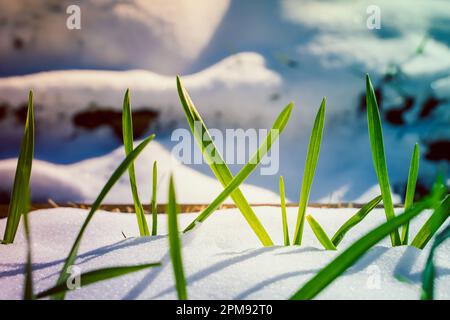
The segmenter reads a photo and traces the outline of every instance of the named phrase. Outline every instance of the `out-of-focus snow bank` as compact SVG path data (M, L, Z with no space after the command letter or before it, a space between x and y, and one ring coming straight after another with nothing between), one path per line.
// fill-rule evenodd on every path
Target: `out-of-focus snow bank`
M70 165L57 165L38 160L34 160L31 181L31 195L33 203L45 203L49 199L62 203L69 202L83 202L92 203L95 199L106 182L125 157L123 148L120 148L104 156L83 161ZM154 160L158 162L158 183L157 198L160 203L166 203L169 177L173 173L177 192L177 197L181 203L210 203L223 189L222 185L214 178L209 177L176 161L168 151L156 141L152 141L135 162L135 167L139 192L143 203L149 203L152 185L152 169ZM13 182L16 165L16 159L0 160L0 197L8 199ZM133 203L127 172L116 184L105 199L105 203ZM240 187L250 203L266 203L275 202L280 199L276 194L262 188L245 184ZM227 203L232 201L228 198Z

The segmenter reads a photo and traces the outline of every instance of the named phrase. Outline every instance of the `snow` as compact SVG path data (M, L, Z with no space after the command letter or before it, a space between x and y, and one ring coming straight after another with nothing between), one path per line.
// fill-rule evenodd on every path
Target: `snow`
M324 251L308 226L305 226L303 245L286 247L280 245L283 241L280 208L268 207L256 207L255 211L277 245L263 249L237 209L219 210L201 225L189 233L182 235L182 252L190 299L287 299L319 270L358 238L385 220L383 209L376 209L361 223L348 233L336 252ZM129 265L161 261L163 266L88 286L69 292L67 299L175 299L176 295L168 251L167 226L166 215L159 215L159 236L135 239L138 231L134 215L110 213L99 211L94 217L83 239L76 265L83 272L108 266ZM321 293L317 299L418 299L420 295L421 273L428 254L429 246L422 251L412 247L401 247L391 248L388 237L370 250L355 264ZM54 285L63 262L86 215L86 210L59 208L32 212L30 218L33 252L35 291L40 292ZM22 226L13 245L0 245L0 299L20 299L22 294L25 244ZM436 299L450 299L450 242L446 241L436 253ZM331 236L357 209L327 209L309 208L307 213L313 215ZM414 235L430 213L426 212L411 223L411 234ZM180 229L196 217L192 214L179 214ZM288 208L288 226L294 226L297 212L296 208ZM0 231L4 228L6 220L0 221ZM407 280L399 281L395 277Z
M33 161L31 184L31 195L33 203L46 203L48 199L61 203L74 202L90 203L95 200L101 189L125 157L124 148L122 147L107 155L82 161L71 165L58 165L38 160ZM223 188L217 179L205 175L180 163L162 146L157 141L152 141L140 155L135 162L135 169L140 196L143 203L149 203L151 197L152 179L152 167L155 160L158 164L158 181L157 200L164 203L167 198L168 182L171 174L177 175L176 186L180 191L178 200L182 203L209 203L219 195ZM126 172L110 192L104 201L106 203L133 203L128 175ZM250 203L269 203L279 201L279 195L259 187L244 184L240 188ZM5 160L0 160L0 192L8 195L13 183L17 160L12 158ZM232 199L227 199L225 203L231 203Z

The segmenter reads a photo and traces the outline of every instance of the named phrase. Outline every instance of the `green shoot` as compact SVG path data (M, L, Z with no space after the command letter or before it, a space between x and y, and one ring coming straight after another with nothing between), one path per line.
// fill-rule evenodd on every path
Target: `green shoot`
M130 95L128 88L124 96L122 116L123 139L125 150L125 154L128 155L134 148L133 144L134 140L133 135L133 130L132 115L130 101ZM145 216L143 207L139 198L136 180L135 172L134 163L131 163L128 169L133 200L137 218L140 234L142 236L146 236L150 235L147 224Z
M170 253L175 279L177 292L179 300L187 300L186 282L183 267L182 257L181 250L181 245L179 237L178 225L177 218L178 209L176 201L176 197L173 180L173 177L171 176L169 184L168 214L169 243L170 249Z
M156 199L157 187L157 161L154 161L153 166L152 187L151 207L152 219L152 236L158 235L157 234L157 203Z
M130 152L108 180L93 204L79 232L67 258L66 259L57 282L57 285L65 284L69 276L67 271L70 266L74 264L81 241L85 231L89 223L100 206L107 194L141 152L153 139L155 135L151 135L140 143L135 149ZM64 299L64 293L60 293L54 297L60 299Z
M419 161L420 157L419 148L417 142L414 147L413 153L410 164L408 178L406 193L405 202L405 210L409 208L413 205L415 191L418 174L419 166ZM404 225L402 229L402 245L407 245L409 240L409 223Z
M440 205L437 207L431 216L422 227L417 234L413 240L411 245L416 247L422 249L426 246L429 241L438 230L442 226L446 220L450 215L450 195L447 195Z
M305 214L315 171L319 155L323 131L326 106L326 100L324 97L317 113L311 134L307 154L300 197L297 221L293 244L297 245L301 245L304 225Z
M326 250L336 250L336 248L332 241L329 238L323 229L317 221L310 215L309 214L306 218L308 222L316 237Z
M389 181L386 162L382 130L380 115L378 105L372 84L368 75L366 75L366 102L367 108L368 128L373 161L380 187L387 220L393 219L395 216L391 194ZM392 246L396 246L401 245L400 237L397 229L390 234Z
M285 195L285 190L284 181L282 176L280 176L279 181L280 198L281 204L282 222L284 238L284 245L289 247L290 243L289 234L287 220L286 206Z
M184 233L194 228L198 222L202 222L214 212L226 198L228 198L251 173L258 165L262 159L270 149L272 145L278 138L281 133L284 129L289 119L294 104L289 104L280 114L277 118L272 128L269 132L266 138L257 151L247 163L231 181L215 200L208 205L202 212L184 231Z
M85 286L106 280L115 278L146 269L161 266L161 263L150 263L141 265L131 266L111 267L94 270L80 275L80 285ZM35 297L42 298L54 295L63 294L70 290L65 283L55 286L42 292Z
M214 174L224 188L230 183L233 178L233 176L217 149L205 125L187 92L181 83L181 79L177 75L177 87L180 100L186 117L191 130L206 160ZM233 201L239 209L248 223L264 246L269 246L273 245L273 242L240 190L241 189L237 189L230 195Z
M26 239L27 249L27 256L25 272L24 296L24 300L34 300L33 288L33 284L32 263L32 251L31 238L29 226L28 211L24 211L24 227Z
M433 198L426 198L414 206L400 215L391 219L374 229L350 246L330 263L322 269L310 280L289 299L296 300L312 299L333 281L351 266L373 246L380 241L394 230L403 225L429 207L433 205Z
M21 143L13 187L10 204L8 210L8 217L2 244L9 244L13 243L19 224L21 216L24 212L28 210L30 187L30 180L34 150L34 120L33 97L32 91L29 91L29 97L27 115L24 132Z
M362 221L372 210L372 209L376 207L382 199L382 196L377 196L365 205L353 216L340 227L331 240L336 247L342 240L347 232L352 228Z
M450 238L450 225L448 225L442 232L437 235L434 241L427 260L425 268L423 274L422 289L421 300L433 300L434 296L434 288L435 268L433 260L435 251L446 239Z

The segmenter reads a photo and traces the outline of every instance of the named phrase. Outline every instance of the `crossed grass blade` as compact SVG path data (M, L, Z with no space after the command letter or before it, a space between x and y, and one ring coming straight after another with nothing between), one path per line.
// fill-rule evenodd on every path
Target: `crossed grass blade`
M186 117L191 130L198 145L201 150L204 157L216 177L225 189L233 178L233 176L217 149L205 125L186 90L182 85L180 77L177 76L177 87L180 100ZM240 189L236 189L231 195L233 201L239 209L250 226L258 238L264 246L272 246L273 242L246 199Z
M285 188L284 181L282 176L280 176L279 180L280 200L281 205L282 223L284 239L284 243L285 247L290 245L289 233L287 219L286 205L285 194Z
M310 215L309 214L306 218L312 230L316 237L326 250L336 250L336 248L332 241L329 238L326 233L317 221Z
M145 139L134 149L130 152L114 172L109 179L94 202L79 232L67 258L66 259L57 282L57 285L65 284L68 278L68 273L67 271L70 266L74 264L81 241L85 231L89 223L100 206L105 197L114 185L124 173L130 165L150 142L154 139L155 135L152 135ZM64 299L64 293L60 293L53 296L54 299Z

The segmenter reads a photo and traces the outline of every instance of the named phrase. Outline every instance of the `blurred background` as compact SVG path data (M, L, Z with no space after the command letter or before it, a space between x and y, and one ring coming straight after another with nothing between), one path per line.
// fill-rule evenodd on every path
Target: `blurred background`
M152 164L156 159L160 167L161 191L157 194L161 202L166 202L167 173L174 172L181 203L208 202L222 190L206 165L182 165L169 156L174 143L170 138L174 129L187 126L176 91L175 76L179 73L209 128L269 128L277 114L292 100L296 105L292 118L280 142L279 173L285 177L287 196L292 201L298 201L309 136L315 114L324 95L327 99L327 112L322 148L311 195L313 201L329 203L349 201L364 202L379 192L371 158L365 110L365 73L371 74L381 110L389 175L396 202L403 201L410 159L415 141L421 146L421 158L417 195L425 194L439 171L448 179L450 156L450 1L442 0L360 0L309 1L305 0L170 0L89 0L79 1L53 0L0 0L0 202L8 202L26 111L28 91L34 90L36 121L36 161L33 165L32 190L33 201L86 202L95 198L102 185L123 157L121 145L121 110L124 91L130 87L136 140L155 132L158 137L138 161L138 180L143 198L150 198ZM250 202L278 202L278 176L261 176L256 170L243 188ZM132 202L125 176L108 198L108 202ZM236 173L240 165L230 165Z

